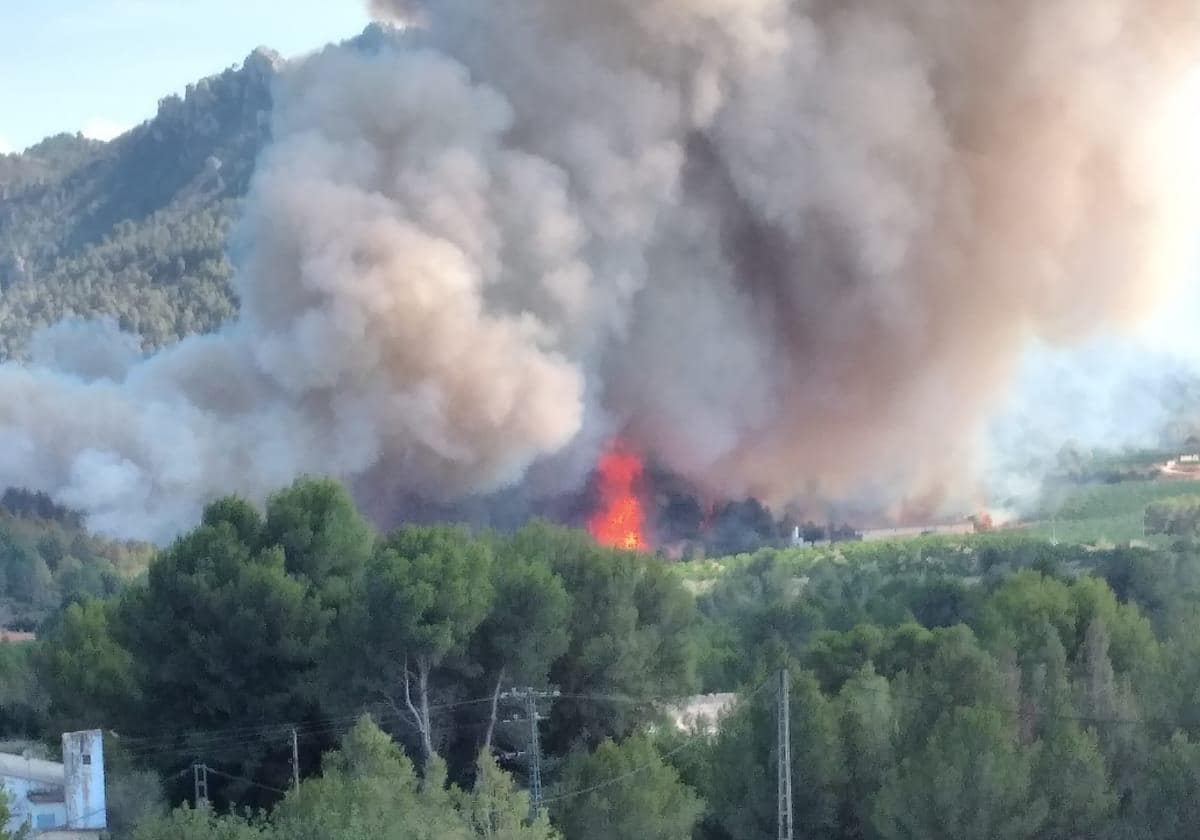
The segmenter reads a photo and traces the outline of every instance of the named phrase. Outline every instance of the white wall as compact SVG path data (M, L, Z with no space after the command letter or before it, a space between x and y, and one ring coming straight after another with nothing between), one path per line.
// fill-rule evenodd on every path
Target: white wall
M14 832L27 823L35 828L39 826L39 817L54 820L50 824L42 823L43 827L57 827L66 825L67 819L65 804L61 802L53 803L30 803L28 796L32 790L47 790L47 785L25 779L9 777L0 777L0 784L5 789L11 816L4 829L9 832Z
M100 730L81 731L62 735L62 746L66 785L66 814L68 827L72 829L103 829L107 825L105 785L102 734Z

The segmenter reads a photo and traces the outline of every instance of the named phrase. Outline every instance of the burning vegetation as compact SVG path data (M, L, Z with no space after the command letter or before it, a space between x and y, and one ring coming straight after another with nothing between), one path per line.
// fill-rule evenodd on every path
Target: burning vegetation
M596 480L600 507L588 518L588 531L600 545L629 550L644 550L651 547L646 536L644 507L640 495L644 472L644 466L640 458L618 441L600 458L596 471Z

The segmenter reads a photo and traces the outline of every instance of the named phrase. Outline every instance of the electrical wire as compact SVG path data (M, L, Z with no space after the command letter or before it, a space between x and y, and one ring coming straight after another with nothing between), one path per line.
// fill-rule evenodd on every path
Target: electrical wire
M697 735L692 737L676 747L659 756L659 762L651 763L637 767L617 776L591 786L566 793L544 798L540 801L543 805L591 793L617 784L655 767L661 762L678 754L701 740Z
M132 749L137 749L140 744L150 746L156 743L170 743L193 734L197 734L219 740L244 736L251 736L278 731L288 735L293 728L299 730L315 724L319 725L340 720L353 723L361 716L362 712L356 714L314 722L271 722L228 727L140 736L117 733L118 739L134 745ZM430 704L429 711L440 711L491 702L492 698L488 696L458 701Z
M313 737L351 728L361 714L299 724L279 723L248 727L234 727L215 731L208 739L175 748L162 748L144 744L129 750L131 756L144 758L174 754L190 753L195 755L216 756L244 751L246 746L264 741L267 737L283 737L296 728L297 737ZM542 800L543 805L580 796L618 784L657 766L662 762L705 740L703 734L693 734L682 743L660 755L657 762L636 767L614 777L582 789L556 794ZM665 705L678 703L679 697L669 701L659 697L636 698L627 695L544 692L543 697L550 700L572 700L596 702L621 702L639 705ZM288 791L206 765L207 772L284 796ZM430 711L446 711L492 701L492 696L429 705ZM379 722L397 721L416 728L406 712L394 710L374 716ZM749 701L772 683L772 678L759 684L755 689L736 701L740 703ZM528 721L496 720L496 725ZM473 725L479 727L490 725L490 720Z
M215 768L205 765L205 771L235 781L242 782L249 785L282 795L286 795L288 791L271 786L262 784L247 778L227 773Z
M288 737L293 729L301 736L318 734L344 727L351 727L367 712L364 710L352 715L305 722L286 722L220 729L184 731L170 737L159 736L143 739L118 735L118 740L131 744L125 750L132 758L168 754L182 754L213 750L232 745L247 744ZM390 721L402 724L419 731L417 724L410 719L411 713L403 710L393 709L389 711L376 711L371 715L377 722ZM492 701L491 696L457 701L430 704L429 711L438 713Z
M118 740L129 745L124 750L131 758L143 758L159 755L178 755L219 750L288 737L294 729L299 737L309 737L351 727L363 716L365 710L354 714L315 721L270 723L248 726L186 731L170 736L141 737L118 735ZM543 698L550 700L575 700L622 703L634 705L676 705L686 698L680 697L665 698L660 696L639 698L620 694L546 693ZM410 719L411 712L393 709L370 713L377 723L399 723L419 732L418 725ZM489 696L431 704L429 708L431 712L442 712L492 702L493 698Z
M85 823L93 817L106 813L108 809L107 805L103 808L96 809L76 819L74 826L70 820L64 824L42 829L34 829L33 835L38 836L49 833L74 830L82 827L77 823ZM169 775L165 778L172 779L181 776L192 771L192 766L188 765L177 772Z

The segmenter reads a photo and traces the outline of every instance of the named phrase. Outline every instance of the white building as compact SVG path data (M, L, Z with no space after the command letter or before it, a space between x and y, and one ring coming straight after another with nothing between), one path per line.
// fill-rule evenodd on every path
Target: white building
M0 786L4 787L11 816L5 830L14 832L27 824L39 839L98 837L107 824L102 737L99 730L62 734L63 764L16 755L0 754Z
M669 709L677 729L682 732L698 730L711 734L716 734L721 717L732 708L737 699L736 693L716 693L712 694L693 696L679 705Z

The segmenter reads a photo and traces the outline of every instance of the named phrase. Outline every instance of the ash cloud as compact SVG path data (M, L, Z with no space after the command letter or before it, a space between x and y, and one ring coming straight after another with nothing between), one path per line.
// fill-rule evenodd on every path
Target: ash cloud
M1069 343L1130 324L1184 275L1196 161L1187 91L1200 60L1200 10L1192 0L899 0L893 3L760 0L433 0L373 1L373 12L403 25L363 46L332 48L286 68L276 98L272 145L261 158L234 244L240 317L217 334L192 338L145 360L130 360L125 336L63 328L40 336L33 366L0 365L0 480L48 492L108 532L162 539L191 524L205 500L233 490L258 498L301 473L330 473L350 481L369 504L411 496L446 504L517 485L545 494L579 481L605 439L615 432L713 495L787 502L804 495L886 506L967 498L977 490L980 428L1004 395L1030 342Z

